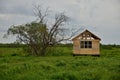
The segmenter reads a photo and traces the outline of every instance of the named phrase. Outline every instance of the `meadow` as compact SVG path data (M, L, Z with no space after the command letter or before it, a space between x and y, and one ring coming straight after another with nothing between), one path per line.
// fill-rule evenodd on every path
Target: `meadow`
M58 46L53 50L49 51L48 55L44 57L32 56L30 56L26 54L25 53L21 47L9 47L11 46L5 47L0 47L0 80L120 80L120 46L111 45L101 46L101 55L100 57L90 56L72 56L72 46L67 46L63 45L65 46Z

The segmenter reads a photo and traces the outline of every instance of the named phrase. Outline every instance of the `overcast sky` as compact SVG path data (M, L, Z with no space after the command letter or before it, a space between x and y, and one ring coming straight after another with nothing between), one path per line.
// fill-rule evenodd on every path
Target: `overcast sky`
M71 18L71 22L73 25L69 27L79 28L82 26L94 33L102 39L101 43L106 44L120 44L120 0L0 0L0 43L6 43L15 41L15 37L3 38L3 35L11 25L16 25L23 24L36 20L36 17L34 16L33 5L37 5L39 4L44 6L42 7L50 7L50 9L54 12L63 12L63 10L66 14L68 16Z

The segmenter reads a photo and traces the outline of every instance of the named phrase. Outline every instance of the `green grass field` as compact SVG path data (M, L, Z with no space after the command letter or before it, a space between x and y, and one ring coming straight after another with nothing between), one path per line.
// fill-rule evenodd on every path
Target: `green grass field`
M22 49L23 48L0 48L0 80L120 80L120 48L118 47L105 47L101 49L101 55L100 57L88 56L77 56L73 57L72 54L72 47L67 47L63 46L65 47L56 47L56 49L55 50L50 52L51 54L45 57L29 56L25 54L24 53Z

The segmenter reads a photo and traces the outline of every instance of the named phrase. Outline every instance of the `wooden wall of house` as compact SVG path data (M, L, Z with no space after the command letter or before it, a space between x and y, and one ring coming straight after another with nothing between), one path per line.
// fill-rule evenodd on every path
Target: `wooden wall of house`
M76 39L76 40L73 41L73 53L79 53L80 47L80 41Z
M100 41L98 40L94 40L92 44L93 48L92 48L94 52L94 53L99 54L100 52L99 47L100 47L99 43L100 45Z
M99 40L92 40L92 48L80 48L80 41L81 40L77 39L73 41L73 53L76 54L93 54L97 55L98 54L99 55L100 54L99 47Z

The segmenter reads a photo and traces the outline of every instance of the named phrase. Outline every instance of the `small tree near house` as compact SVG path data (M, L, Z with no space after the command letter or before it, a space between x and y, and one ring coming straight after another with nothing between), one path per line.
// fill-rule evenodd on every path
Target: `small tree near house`
M46 51L52 44L52 46L62 41L67 40L71 37L67 38L65 38L65 30L62 28L60 27L62 26L68 21L68 17L63 13L58 13L60 14L55 15L54 22L52 25L49 25L47 22L48 15L49 11L48 8L43 11L43 10L40 6L36 6L38 7L35 7L36 13L34 14L38 17L38 21L34 21L34 22L22 25L15 26L11 26L8 30L8 35L11 34L16 35L17 37L17 41L21 42L27 45L28 48L30 52L28 53L31 54L39 56L44 56L46 55Z

